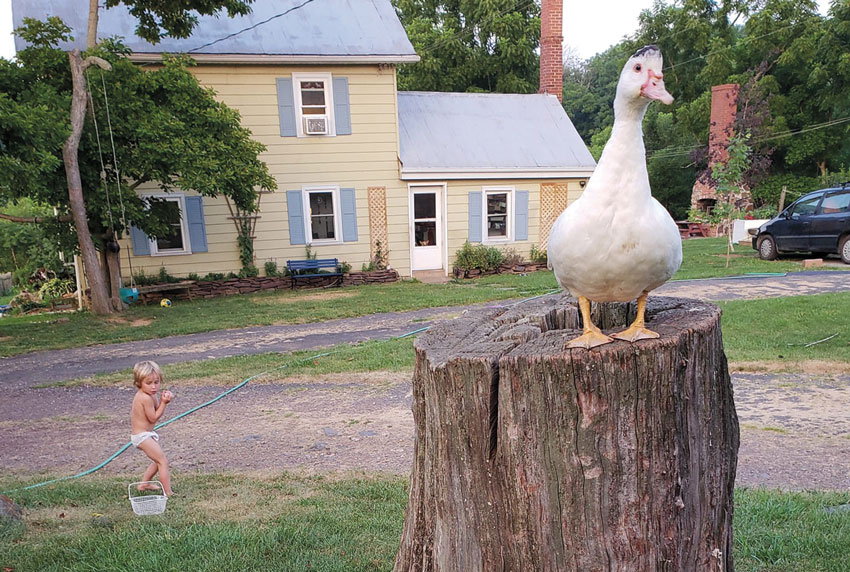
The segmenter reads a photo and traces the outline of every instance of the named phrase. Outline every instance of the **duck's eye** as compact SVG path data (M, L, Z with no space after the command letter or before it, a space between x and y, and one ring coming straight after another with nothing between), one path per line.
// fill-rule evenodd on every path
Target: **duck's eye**
M642 68L641 63L640 65L639 63L634 65L634 71L637 72L641 72Z

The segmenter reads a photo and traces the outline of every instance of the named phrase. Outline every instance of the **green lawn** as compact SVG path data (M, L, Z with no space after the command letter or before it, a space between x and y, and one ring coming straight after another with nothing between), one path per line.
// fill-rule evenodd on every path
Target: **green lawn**
M735 245L735 252L731 254L728 268L726 268L726 238L709 238L691 239L683 241L683 263L673 280L742 275L750 273L774 273L797 272L803 270L801 261L808 257L804 255L785 256L781 259L772 261L761 260L754 249L749 245ZM842 267L830 267L819 268L826 270L850 270L850 266Z
M24 525L12 526L0 520L0 566L17 572L81 570L113 571L190 570L199 572L224 570L354 572L391 571L400 536L407 499L407 478L375 476L346 477L281 475L262 477L217 474L187 475L177 473L174 487L182 496L170 499L164 515L141 517L134 516L126 496L126 482L112 477L95 476L11 495L27 507ZM848 503L847 493L796 493L741 489L737 490L734 523L736 571L743 572L845 572L850 541L850 511L827 512L823 509ZM22 484L7 477L0 480L0 491Z
M718 303L723 310L722 325L724 343L728 359L732 362L775 362L788 363L791 370L795 361L816 360L850 363L850 322L847 310L850 306L850 292L753 300L738 300ZM839 334L826 341L806 348L807 344L828 338L834 334Z
M85 313L60 314L1 318L0 323L0 357L44 349L54 349L155 338L223 329L263 325L314 322L386 312L412 310L433 307L462 305L514 298L524 298L546 293L558 288L552 272L538 272L525 275L503 274L441 285L425 284L413 281L338 289L303 291L278 291L176 303L170 308L155 306L135 306L119 316L104 318ZM725 269L725 242L720 239L696 239L684 241L684 263L674 279L687 279L744 274L750 272L784 272L802 270L800 261L760 261L752 249L740 247L729 268Z

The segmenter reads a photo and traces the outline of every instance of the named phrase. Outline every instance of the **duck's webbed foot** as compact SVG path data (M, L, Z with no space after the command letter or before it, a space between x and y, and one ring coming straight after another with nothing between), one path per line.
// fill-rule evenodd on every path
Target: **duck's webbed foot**
M625 330L621 332L613 334L611 337L621 340L632 342L645 339L651 339L660 338L659 334L645 327L645 311L648 292L644 292L637 300L637 316L633 323Z
M601 332L602 331L597 329L588 331L576 338L567 342L566 347L567 349L576 348L581 348L588 349L615 341L610 337Z
M592 322L590 314L590 302L586 297L578 296L579 307L583 321L583 334L567 343L565 347L568 349L575 348L581 348L588 349L605 344L613 342L612 338L606 335Z
M660 338L659 334L642 326L638 326L633 323L630 327L623 331L618 333L612 334L611 337L620 340L635 342L639 340Z

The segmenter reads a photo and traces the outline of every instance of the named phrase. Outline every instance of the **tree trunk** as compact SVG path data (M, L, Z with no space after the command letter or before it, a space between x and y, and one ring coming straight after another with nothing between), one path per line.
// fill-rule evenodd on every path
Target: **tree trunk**
M111 243L118 244L114 237L114 233L110 233L106 241L106 246L104 249L104 264L107 271L108 288L113 309L119 312L123 311L125 307L120 297L119 289L123 286L120 270L120 251L113 251L111 247Z
M104 275L88 226L87 214L83 194L78 159L79 144L82 133L86 107L86 93L83 61L78 50L73 50L69 55L73 86L73 92L71 110L71 124L72 132L63 147L63 157L68 185L70 207L87 276L86 277L91 290L92 311L96 314L110 314L112 310L105 282Z
M477 312L435 327L417 340L413 386L416 439L409 502L394 571L484 572L499 571L733 572L732 547L733 492L739 435L716 305L691 300L651 297L647 311L648 325L662 337L633 344L619 341L591 350L564 350L565 341L579 334L580 318L574 299L558 295L521 303L511 308ZM634 315L633 304L595 305L596 324L619 332Z

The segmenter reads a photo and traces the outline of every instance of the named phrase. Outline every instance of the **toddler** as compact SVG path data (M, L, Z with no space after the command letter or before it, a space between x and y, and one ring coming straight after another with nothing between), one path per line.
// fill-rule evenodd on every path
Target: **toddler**
M132 428L131 441L133 445L143 451L152 461L142 477L142 481L150 481L158 473L166 496L172 495L168 462L159 443L159 436L153 429L157 421L163 416L166 406L174 397L173 392L166 390L162 392L161 397L157 397L162 381L162 373L160 368L154 361L142 361L134 365L134 384L138 389L133 400L131 418ZM139 485L139 490L157 490L156 485Z

